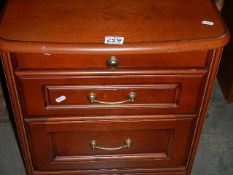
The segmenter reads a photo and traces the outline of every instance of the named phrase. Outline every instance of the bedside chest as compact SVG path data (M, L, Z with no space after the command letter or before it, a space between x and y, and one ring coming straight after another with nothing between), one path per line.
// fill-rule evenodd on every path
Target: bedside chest
M0 28L0 45L3 65L26 169L29 175L49 175L62 174L66 175L87 174L134 174L189 175L204 121L211 92L220 59L223 46L229 41L229 34L222 21L213 3L209 0L165 0L161 1L149 0L88 0L84 1L78 0L9 0L2 16Z

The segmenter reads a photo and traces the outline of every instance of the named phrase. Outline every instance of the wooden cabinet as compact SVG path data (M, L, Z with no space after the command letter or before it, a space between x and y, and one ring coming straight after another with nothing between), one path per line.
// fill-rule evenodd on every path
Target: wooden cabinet
M83 174L135 174L190 175L191 169L206 113L210 96L221 55L222 49L229 40L229 34L213 3L208 0L165 0L161 1L147 0L116 0L58 0L54 1L38 0L9 0L2 16L0 28L0 44L2 60L15 118L20 143L28 175L48 175L62 174L66 175ZM107 36L115 36L106 43ZM116 36L125 38L120 43Z

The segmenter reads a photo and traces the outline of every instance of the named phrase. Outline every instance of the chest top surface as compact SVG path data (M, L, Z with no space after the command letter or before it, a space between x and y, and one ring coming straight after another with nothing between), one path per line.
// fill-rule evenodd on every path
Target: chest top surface
M155 0L67 0L9 0L4 10L0 28L0 47L6 50L10 48L11 43L26 43L30 42L35 43L69 44L71 46L75 44L86 44L95 45L98 47L104 47L104 40L105 36L121 36L125 38L125 45L138 45L166 43L172 43L177 42L176 46L182 42L192 42L196 41L201 42L211 41L215 42L218 41L217 47L225 44L227 31L222 22L216 9L210 0L163 0L159 1ZM203 20L213 22L214 25L202 24Z

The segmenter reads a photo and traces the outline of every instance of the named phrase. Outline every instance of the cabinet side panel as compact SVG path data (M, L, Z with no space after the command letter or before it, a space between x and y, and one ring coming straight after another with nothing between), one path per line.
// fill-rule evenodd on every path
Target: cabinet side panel
M194 133L194 138L193 140L189 158L186 170L186 174L188 175L191 174L192 167L195 156L198 146L199 141L201 134L203 126L205 120L209 102L213 88L213 87L218 69L220 60L222 53L222 48L220 48L215 50L214 51L212 57L212 62L211 62L209 71L205 87L204 94L202 100L198 117L195 130Z

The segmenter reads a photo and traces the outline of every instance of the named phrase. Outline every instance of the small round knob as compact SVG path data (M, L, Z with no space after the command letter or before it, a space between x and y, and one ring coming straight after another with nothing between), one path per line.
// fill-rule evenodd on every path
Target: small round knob
M107 63L106 63L108 67L113 69L118 67L119 63L118 64L118 60L115 56L111 56L107 61Z

